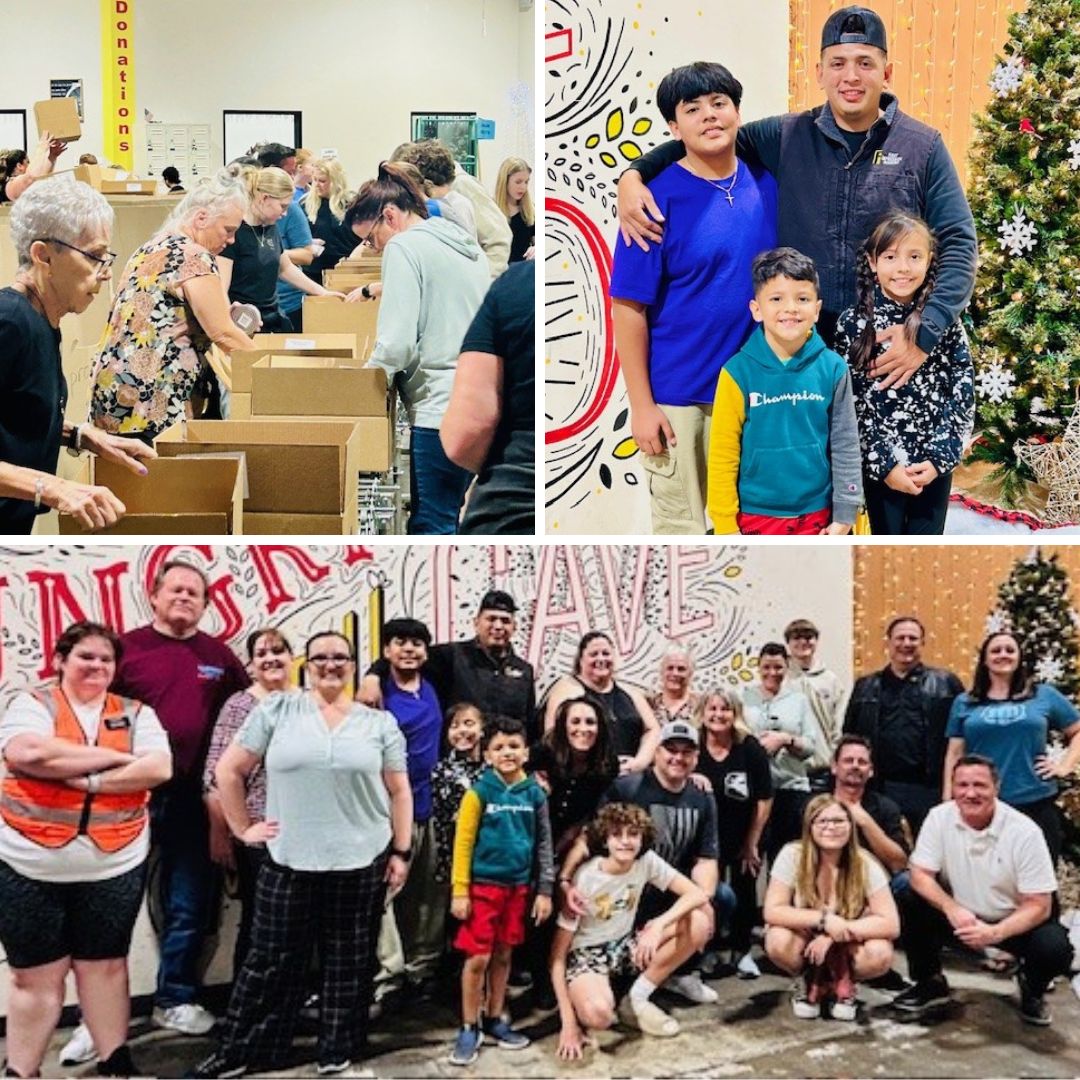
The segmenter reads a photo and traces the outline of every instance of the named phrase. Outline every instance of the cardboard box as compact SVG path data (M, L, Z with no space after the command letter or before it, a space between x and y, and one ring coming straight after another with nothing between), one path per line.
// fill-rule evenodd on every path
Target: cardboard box
M79 164L73 170L76 179L86 183L103 194L128 194L151 195L156 194L157 182L152 180L122 179L116 170L105 168L99 165Z
M380 368L365 368L358 359L288 355L271 355L256 361L251 371L252 383L250 406L252 416L308 416L387 417L389 413L386 372Z
M251 418L251 393L232 393L229 397L229 420L247 420Z
M314 334L350 333L355 335L357 343L356 355L359 360L367 360L375 345L379 307L379 300L348 303L333 297L318 297L306 296L303 302L303 318L305 329Z
M262 420L240 421L180 421L160 435L154 445L162 457L243 451L246 456L248 493L244 503L245 516L252 513L341 515L344 533L356 533L362 432L360 424L377 421Z
M233 394L251 394L251 369L258 360L272 354L296 353L300 355L331 356L346 358L357 356L357 334L350 332L320 333L309 332L301 334L260 334L253 337L251 349L235 350L231 353L232 390Z
M245 535L251 536L276 535L341 535L352 531L345 527L346 515L250 513L245 516Z
M139 477L120 465L101 458L93 458L93 483L108 487L126 506L125 516L115 525L99 532L110 535L143 535L158 534L181 535L243 535L244 461L237 455L229 457L183 457L158 459L149 463L147 476ZM84 532L73 517L60 515L59 533L72 534Z
M76 141L81 138L81 126L75 99L66 97L39 101L34 104L34 114L39 136L47 130L53 139L68 142Z

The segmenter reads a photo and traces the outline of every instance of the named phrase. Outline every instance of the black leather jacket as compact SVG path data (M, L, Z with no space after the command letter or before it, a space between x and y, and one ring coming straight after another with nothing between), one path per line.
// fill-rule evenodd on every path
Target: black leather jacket
M913 670L918 679L921 696L923 727L926 736L923 783L940 791L946 744L945 731L953 699L965 689L957 676L948 670L921 665ZM875 772L875 781L879 785L889 772L887 756L881 746L879 731L884 670L859 678L855 683L845 716L843 731L864 736L871 742Z

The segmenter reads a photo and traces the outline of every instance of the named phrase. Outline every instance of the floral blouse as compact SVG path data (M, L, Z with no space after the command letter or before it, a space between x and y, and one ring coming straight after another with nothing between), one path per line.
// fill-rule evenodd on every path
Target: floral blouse
M185 407L199 376L210 341L176 287L196 277L219 273L214 256L187 236L172 234L155 237L137 249L125 267L111 313L105 343L94 365L90 418L96 426L113 433L156 435L184 417Z
M880 390L865 369L851 369L864 472L872 480L883 481L894 466L930 461L941 475L951 472L960 462L965 442L973 430L975 408L973 364L965 331L958 320L945 330L934 349L904 387ZM851 307L839 316L834 350L846 358L867 320ZM901 324L911 311L911 306L896 303L875 288L874 321L877 331ZM884 351L878 346L872 354L876 360Z

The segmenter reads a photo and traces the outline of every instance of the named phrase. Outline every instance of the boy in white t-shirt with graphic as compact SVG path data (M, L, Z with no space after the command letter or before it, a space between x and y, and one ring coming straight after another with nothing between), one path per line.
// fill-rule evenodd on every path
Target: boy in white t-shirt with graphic
M616 1011L612 977L637 974L620 1011L621 1020L653 1036L668 1037L678 1034L679 1024L648 998L695 950L688 917L691 911L710 903L706 893L649 849L655 830L649 814L640 807L622 802L605 805L587 829L590 850L607 852L584 863L574 876L574 886L586 900L586 912L578 917L565 910L559 917L551 958L552 983L559 1006L561 1026L558 1057L570 1060L582 1057L587 1029L606 1029L615 1022ZM635 933L633 920L646 885L674 893L679 899L667 910Z

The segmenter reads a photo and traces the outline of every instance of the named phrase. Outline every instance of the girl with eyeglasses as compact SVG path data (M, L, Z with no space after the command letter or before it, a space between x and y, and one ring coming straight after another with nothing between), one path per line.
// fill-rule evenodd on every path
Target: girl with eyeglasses
M290 1048L306 988L306 964L311 945L317 946L321 975L317 1070L320 1076L344 1072L365 1049L368 1010L371 1000L375 940L387 890L397 893L405 882L411 857L412 795L408 780L404 737L392 715L354 702L355 661L350 640L330 631L313 636L305 647L307 690L300 694L274 693L253 709L216 767L218 796L231 832L245 845L267 845L268 856L259 873L251 942L233 988L219 1049L196 1068L193 1076L210 1077L290 1067ZM245 780L261 761L267 773L266 817L253 820L245 798Z
M796 979L792 989L793 1015L804 1020L820 1017L824 1005L830 1002L832 1019L854 1021L857 1015L857 982L881 976L891 969L894 942L901 929L887 874L874 857L861 849L849 809L830 794L812 798L804 815L801 839L784 846L773 864L764 903L765 951L772 962Z

